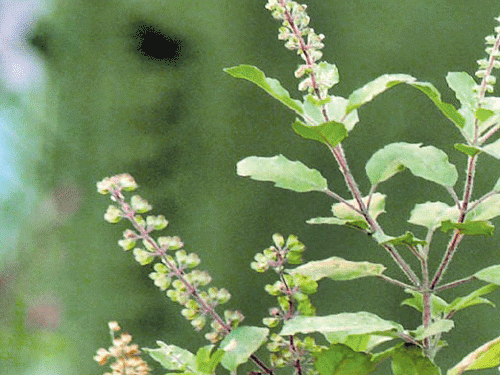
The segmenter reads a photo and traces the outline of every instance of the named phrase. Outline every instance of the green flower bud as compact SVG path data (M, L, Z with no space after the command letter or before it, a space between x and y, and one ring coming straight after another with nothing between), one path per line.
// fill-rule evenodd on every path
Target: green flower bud
M152 207L146 200L141 197L137 195L133 195L131 199L131 206L134 211L140 213L144 213L149 211L153 208Z
M123 248L124 251L126 251L130 250L135 247L136 241L137 240L129 239L122 239L118 241L118 245Z
M158 215L160 216L147 216L146 220L147 226L148 228L156 230L161 230L167 227L168 223L167 219L162 215Z
M122 217L122 211L117 207L113 205L110 205L104 215L104 218L107 222L112 223L116 223L120 221Z
M161 248L162 248L166 250L176 250L181 249L184 245L180 238L176 236L172 237L168 236L169 237L159 237L157 241Z
M285 245L285 241L282 235L278 233L276 233L272 235L273 241L277 248L281 248Z
M263 321L262 319L264 325L270 328L274 328L275 327L279 324L279 320L278 318L270 317L265 317L267 318L263 318Z
M154 260L154 254L152 254L140 248L134 248L133 252L135 259L138 263L142 265L146 265L150 263Z
M199 331L203 329L206 323L206 317L202 315L199 316L195 318L191 321L191 325L195 328L196 331Z

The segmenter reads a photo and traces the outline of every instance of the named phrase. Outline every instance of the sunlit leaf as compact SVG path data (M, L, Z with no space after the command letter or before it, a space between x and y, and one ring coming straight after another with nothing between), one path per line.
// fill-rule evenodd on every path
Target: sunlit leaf
M464 72L449 72L446 77L446 80L449 87L454 91L457 98L463 107L465 107L471 110L476 110L478 102L477 94L474 90L474 88L477 84L474 79L468 73Z
M434 318L440 318L445 311L447 311L448 307L449 306L447 302L438 296L434 295L430 295L431 305L431 316ZM401 304L409 306L414 308L421 313L423 310L423 295L419 292L408 289L404 291L412 295L412 298L405 299Z
M304 112L302 103L299 101L291 98L288 91L282 87L278 80L271 78L267 78L261 70L253 66L247 65L241 65L224 69L225 72L236 78L240 78L245 79L255 84L260 87L272 96L300 115Z
M407 168L416 176L429 180L444 186L452 186L456 183L458 176L455 166L449 163L447 155L442 151L432 146L421 147L421 144L412 144L401 142L387 145L382 149L377 151L366 164L366 171L371 183L375 185L390 178L397 173Z
M348 136L347 130L343 124L333 121L332 121L315 126L307 125L302 122L298 120L292 125L293 130L302 137L306 139L316 140L322 143L327 144L333 147L339 144L344 138Z
M449 370L447 371L447 375L457 375L461 374L465 371L483 369L497 367L500 363L500 337L497 338L486 343L472 352L462 359L459 363Z
M489 155L495 157L496 159L500 159L500 139L499 139L495 141L482 147L481 150L488 154Z
M333 121L340 122L345 125L347 131L351 131L359 120L358 115L356 110L351 111L347 114L347 108L349 101L342 97L331 96L330 101L326 104L326 108L329 119Z
M371 355L366 353L356 352L347 346L340 344L333 344L330 348L315 355L316 358L314 364L315 368L319 373L321 375L364 375L373 372L376 368L375 364L371 361Z
M451 302L446 310L447 313L451 311L457 311L473 306L480 304L488 304L494 307L495 306L492 302L485 298L482 298L481 296L492 292L498 288L498 285L492 284L484 286L463 297L457 297Z
M496 217L500 216L500 193L489 197L479 204L471 211L466 215L466 221L484 221L492 219Z
M475 235L492 236L494 232L494 227L487 222L483 221L470 221L463 223L456 223L446 220L441 223L441 232L448 233L449 231L457 229L461 234L466 235Z
M388 89L396 85L415 81L414 77L404 74L385 74L368 83L359 89L355 90L349 97L346 113L349 113L371 100Z
M143 350L151 356L155 361L159 362L164 369L171 371L179 371L196 372L196 356L189 351L173 345L168 345L161 341L157 341L158 348L144 348Z
M309 276L316 281L326 277L330 278L337 281L351 280L353 279L371 276L380 276L386 268L380 264L365 262L353 262L337 257L332 257L330 258L318 261L311 261L292 270L291 273L293 274L297 273Z
M208 345L198 349L196 356L196 362L198 371L204 374L214 374L216 367L220 363L222 359L225 354L224 350L218 348L212 355L212 350L214 347L214 345Z
M306 221L309 224L322 224L339 225L343 225L354 228L365 230L369 229L369 225L367 224L366 220L362 219L358 220L346 220L340 219L333 217L320 217L316 218L313 218Z
M394 375L441 375L441 371L439 369L432 361L423 354L422 349L416 346L405 346L403 345L396 350L392 358L391 367Z
M329 332L327 338L330 343L338 343L343 344L347 346L356 351L371 351L375 347L383 343L395 339L392 337L384 336L368 334L352 335L346 335L342 332Z
M307 167L300 162L296 161L292 162L282 155L271 157L258 157L254 156L243 159L237 165L237 174L240 176L248 176L254 180L274 182L276 187L292 190L297 192L324 191L327 187L327 181L318 171Z
M384 244L385 243L389 243L393 245L402 245L411 246L426 245L427 243L426 241L416 238L411 232L407 231L404 235L397 237L392 237L389 239L380 243Z
M224 350L225 354L222 359L221 363L225 368L231 372L234 372L240 364L247 362L250 356L266 341L269 329L259 327L241 326L232 330L224 339L220 344L220 348Z
M319 317L317 316L313 317L297 316L288 321L285 321L280 335L292 335L298 333L305 333L318 332L323 334L328 339L328 333L342 333L346 335L366 334L396 331L401 333L404 327L394 322L385 320L373 314L366 312L358 312L354 313L343 313Z
M474 277L480 280L490 283L495 284L500 286L500 265L495 265L486 268L479 271L474 274Z
M450 206L442 202L427 202L420 204L416 204L414 209L411 212L409 223L426 227L430 229L434 229L440 226L442 221L449 220L455 221L458 220L460 213L456 206Z
M364 216L354 210L343 202L332 204L332 212L334 216L340 219L350 221L354 221L358 220L365 221ZM380 214L385 212L385 195L380 193L374 193L371 197L371 199L368 196L361 198L366 206L369 200L370 199L370 206L368 210L370 214L375 220ZM351 206L357 207L358 205L356 200L352 199L347 201Z
M473 156L481 152L481 149L463 144L454 144L454 148L459 151L467 155L468 156Z
M415 340L422 340L425 338L436 335L441 333L448 332L454 327L454 321L447 319L440 319L430 324L428 327L424 328L423 325L417 328L415 332Z

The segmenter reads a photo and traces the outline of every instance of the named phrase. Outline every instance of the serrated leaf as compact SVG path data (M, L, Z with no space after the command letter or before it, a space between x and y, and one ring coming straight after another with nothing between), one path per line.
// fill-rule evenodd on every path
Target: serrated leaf
M496 140L496 141L486 145L480 149L489 155L492 156L497 159L500 159L500 139Z
M412 232L407 231L404 235L397 237L391 237L390 239L380 242L382 244L389 243L393 245L402 245L411 246L426 245L427 243L426 241L422 240L419 239L414 236Z
M212 350L214 347L214 345L208 345L198 349L196 356L196 360L197 368L198 372L205 374L214 374L215 370L217 366L221 361L225 353L223 349L218 349L211 355Z
M224 69L225 72L236 78L240 78L245 79L255 84L260 87L273 97L281 102L301 116L304 112L302 103L298 100L292 99L286 89L282 87L278 80L271 78L267 78L261 70L253 66L247 65L241 65Z
M333 344L330 348L315 355L314 367L322 375L364 375L373 372L376 368L375 364L371 361L371 354L356 352L347 346L340 344Z
M456 206L450 206L442 202L427 202L422 204L416 204L410 215L409 223L426 227L430 229L434 229L440 226L442 221L449 220L458 220L460 213Z
M224 350L225 354L221 362L224 367L231 372L235 372L238 366L248 361L249 357L266 341L270 329L258 327L240 326L233 329L223 340L220 345L220 348Z
M401 171L406 167L416 176L429 180L444 186L452 186L456 183L458 176L455 166L449 163L447 155L442 151L432 146L421 147L421 144L412 144L401 142L387 145L382 149L377 151L370 159L367 163L365 169L372 185L377 184L390 178L397 173Z
M395 322L385 320L373 314L366 312L358 312L354 313L343 313L319 317L317 316L313 317L297 316L289 320L284 322L283 328L280 335L293 335L297 333L305 333L318 332L324 334L328 341L329 333L351 335L367 334L389 332L394 331L399 332L403 332L403 327Z
M168 345L161 341L157 341L158 348L144 348L143 350L151 356L155 361L159 362L164 369L172 371L179 371L196 372L196 362L195 355L188 351L174 345Z
M394 375L441 375L441 371L439 369L430 359L425 356L420 348L416 346L400 346L395 352L392 358L391 367Z
M426 82L413 82L409 85L416 88L428 96L431 100L444 115L449 119L461 130L465 125L465 119L461 113L452 105L441 101L441 95L434 85L430 83Z
M460 375L465 371L483 369L495 367L500 364L500 337L497 338L486 343L469 354L465 357L456 365L451 369L447 371L447 375Z
M404 74L385 74L368 83L359 89L355 90L349 97L346 113L349 113L371 100L388 89L396 85L415 81L414 77Z
M294 274L296 273L309 276L316 281L326 277L330 278L337 281L342 281L371 276L380 276L386 268L383 265L366 262L353 262L337 257L333 257L318 261L312 261L302 265L290 271L290 273Z
M481 150L475 147L470 146L463 144L454 144L454 148L459 151L469 156L474 156L479 153L482 152Z
M440 318L443 314L447 310L449 306L447 302L441 298L435 295L431 295L430 299L431 301L431 317L435 319ZM408 289L405 289L405 292L411 294L412 298L407 299L402 302L401 305L406 305L414 308L421 313L423 310L423 295L419 292Z
M474 274L474 277L480 280L500 286L500 265L495 265L486 268L479 271Z
M240 176L248 176L254 180L274 182L276 187L292 190L298 192L321 191L327 189L327 181L318 171L307 167L300 162L296 161L292 162L282 155L271 157L258 157L254 156L243 159L237 165L237 174Z
M486 299L481 297L481 296L492 292L498 288L498 285L492 284L484 286L463 297L458 297L453 300L450 304L446 310L446 314L452 311L457 311L473 306L480 304L489 304L495 306L492 302Z
M446 220L441 223L441 232L448 233L449 231L457 229L462 235L477 235L492 236L494 232L494 227L487 222L483 221L470 221L463 223L456 223Z
M302 137L306 139L316 140L322 143L327 144L333 147L339 144L342 140L348 136L347 130L343 124L333 121L332 121L315 126L307 125L297 119L296 121L292 126L293 130Z
M447 319L441 319L432 323L427 327L419 326L415 332L415 339L420 341L428 337L433 336L440 333L449 332L454 326L454 321Z
M473 221L484 221L492 219L496 217L500 216L500 193L489 197L479 204L471 211L467 214L466 218L466 222Z

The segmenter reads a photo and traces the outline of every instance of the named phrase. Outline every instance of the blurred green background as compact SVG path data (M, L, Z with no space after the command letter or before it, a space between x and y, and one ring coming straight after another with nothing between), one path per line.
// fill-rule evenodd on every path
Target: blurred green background
M307 218L329 215L331 199L319 194L299 194L235 176L235 163L249 155L269 156L281 154L320 170L329 180L330 188L345 196L343 181L328 150L295 135L290 126L295 116L252 84L230 78L221 69L243 63L259 66L270 77L278 78L294 97L301 97L293 73L300 60L277 40L278 25L264 7L265 1L54 0L33 8L28 0L0 2L1 32L15 39L4 45L0 92L3 140L9 152L2 153L2 193L0 235L0 374L99 374L105 372L91 359L98 347L109 347L107 321L116 320L142 346L154 346L157 339L193 350L205 342L179 314L179 307L171 303L148 279L149 268L141 267L115 244L127 225L110 226L102 218L109 201L95 192L95 183L104 177L123 172L131 173L142 187L138 192L171 221L167 234L182 236L187 250L197 252L203 260L200 268L210 271L214 285L227 287L233 295L230 305L246 314L245 324L258 325L274 302L262 289L273 275L258 275L248 267L255 253L270 245L272 233L295 234L307 245L306 260L337 256L386 264L389 276L402 277L391 261L369 238L346 228L306 225ZM338 64L341 80L334 93L344 96L383 73L407 73L436 85L447 102L457 103L444 81L447 71L475 72L477 59L484 57L484 36L491 34L500 8L498 1L424 0L371 0L329 1L310 0L307 4L315 31L325 34L324 60ZM423 94L407 87L397 87L360 109L360 122L344 144L350 165L364 193L369 189L363 166L371 155L385 144L397 141L429 143L446 151L463 176L465 157L452 149L460 135ZM373 279L345 283L323 282L314 300L320 315L338 312L366 310L414 329L419 323L418 313L399 304L406 296L401 290ZM389 235L401 235L414 204L441 199L451 203L444 189L403 172L379 188L388 195L386 212L380 220ZM456 328L444 337L452 346L441 351L437 360L444 369L452 365L472 349L500 334L499 312L484 304L456 315ZM448 282L499 262L498 234L487 239L465 239L446 276ZM19 52L32 59L40 69L29 83L16 83L7 57ZM476 198L490 190L498 178L498 164L485 157L478 166ZM437 266L448 237L436 235L432 265ZM31 17L11 16L20 5ZM465 295L472 289L463 286L455 292ZM14 34L8 32L10 24L17 24ZM452 299L454 291L442 295Z

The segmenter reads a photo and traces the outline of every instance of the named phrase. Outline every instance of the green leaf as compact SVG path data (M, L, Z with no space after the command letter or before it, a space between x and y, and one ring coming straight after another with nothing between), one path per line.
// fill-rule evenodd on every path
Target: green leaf
M480 149L489 155L492 156L497 159L500 159L500 139L496 140L496 141L486 145Z
M196 372L196 360L194 354L193 354L187 350L181 348L174 345L168 345L161 341L157 341L158 348L153 349L151 348L144 348L143 350L151 356L155 361L159 362L164 369L171 371Z
M495 113L494 111L488 109L482 108L478 108L475 113L475 117L481 121L486 121L492 117Z
M385 74L368 83L359 89L355 90L349 97L346 112L347 114L370 101L375 97L393 86L403 83L414 82L416 78L405 74Z
M319 217L317 218L313 218L306 221L309 224L322 224L339 225L343 225L354 228L365 230L369 229L369 225L367 224L366 220L344 220L333 217Z
M447 310L449 306L447 302L441 298L435 295L431 295L431 318L436 319L441 318L443 314ZM421 313L423 310L423 295L419 292L408 289L405 289L405 292L411 294L413 297L405 300L400 304L409 306L414 308Z
M431 83L423 82L412 82L414 83L409 83L411 86L416 88L428 96L431 100L444 115L449 119L461 130L465 125L465 119L461 113L452 105L441 101L441 95L437 89Z
M380 276L386 268L383 265L366 262L353 262L337 257L332 257L330 258L318 261L312 261L298 267L289 272L293 274L297 273L308 276L317 281L325 277L327 277L337 281L342 281L371 276Z
M328 335L328 341L333 344L343 344L347 346L356 351L363 351L367 352L371 350L378 345L393 339L392 337L368 334L354 335L346 335L342 332L336 333L331 331Z
M343 202L332 204L332 212L334 216L342 220L351 221L365 221L364 216L354 210ZM385 212L385 199L386 195L379 193L374 193L371 197L367 196L362 198L365 205L367 205L370 198L370 206L368 210L371 216L375 219L381 214ZM356 200L352 199L347 201L351 206L357 207L358 205Z
M481 296L492 292L498 288L498 285L493 284L489 284L478 289L464 297L458 297L453 300L448 307L445 312L448 313L454 311L458 311L468 307L474 306L480 304L489 304L495 306L492 302L486 299L481 297Z
M382 149L377 151L370 159L366 165L366 171L372 185L377 184L390 178L397 173L407 168L416 176L429 180L444 186L452 186L456 183L458 176L455 166L449 163L447 155L442 151L432 146L421 147L421 144L412 144L401 142L387 145Z
M430 359L425 356L420 348L416 346L405 346L403 345L395 351L395 353L392 358L391 367L394 375L441 375L441 371L439 369Z
M253 66L247 65L240 65L233 67L224 69L225 72L236 78L240 78L245 79L255 84L260 87L273 97L275 98L294 111L298 114L302 115L304 111L302 103L299 101L291 98L288 91L282 87L278 80L271 78L267 78L261 70Z
M358 115L356 110L351 111L347 114L347 108L349 101L342 97L330 96L330 101L326 104L326 108L328 116L330 120L342 123L346 128L350 132L354 127L359 120Z
M240 326L231 331L220 344L220 348L224 350L225 354L221 363L224 367L231 372L235 372L238 366L243 363L247 362L250 356L266 341L269 329L260 327Z
M258 157L254 156L243 159L237 165L237 174L240 176L248 176L254 180L275 182L276 187L292 190L298 192L321 191L327 189L327 181L318 171L307 167L299 161L292 162L282 155L271 157Z
M215 369L222 359L225 354L224 350L218 348L211 357L211 352L214 346L215 345L208 345L198 349L196 356L196 362L198 371L204 374L214 374Z
M473 221L484 221L492 219L500 215L500 193L489 197L479 204L471 211L467 214L466 218L466 222Z
M474 274L474 277L480 280L500 286L500 265L495 265L486 268L479 271Z
M395 322L385 320L373 314L366 312L358 312L354 313L343 313L319 317L311 317L297 316L285 322L280 335L293 335L297 333L305 333L318 332L323 334L329 341L329 334L332 333L335 335L342 333L347 336L352 335L367 334L389 332L395 331L399 332L403 332L403 327Z
M441 319L432 323L427 327L419 326L415 332L415 340L422 340L425 338L441 333L450 331L454 326L454 321L447 319Z
M427 243L426 241L416 238L411 232L408 231L402 236L397 237L381 242L381 244L389 243L393 245L402 245L411 246L426 245Z
M447 375L460 375L465 371L483 369L495 367L500 364L500 337L499 337L486 343L469 354L465 357L456 365L451 369L447 371Z
M500 178L499 178L496 183L493 189L493 191L495 191L499 193L500 193Z
M481 150L475 147L463 144L454 144L454 148L459 151L467 155L472 157L481 152Z
M371 361L371 354L356 352L347 346L340 344L333 344L330 348L315 355L316 358L314 364L315 368L319 373L321 375L364 375L373 372L376 368L375 364Z
M306 139L316 140L322 143L327 144L333 147L339 144L342 140L348 136L347 130L343 124L333 121L332 121L315 126L307 125L297 119L296 121L292 126L293 130L302 137Z
M409 223L426 227L430 229L434 229L440 226L442 221L449 220L458 220L460 213L456 206L450 206L442 202L428 202L421 204L416 204L415 208L411 212Z
M492 236L494 232L494 227L487 222L483 221L470 221L463 223L456 223L446 220L441 223L441 231L445 233L457 229L461 234L466 235L477 235Z
M477 108L478 103L477 94L474 90L476 83L473 77L471 77L468 73L464 72L449 72L446 77L447 84L455 93L457 98L463 107L473 111Z

